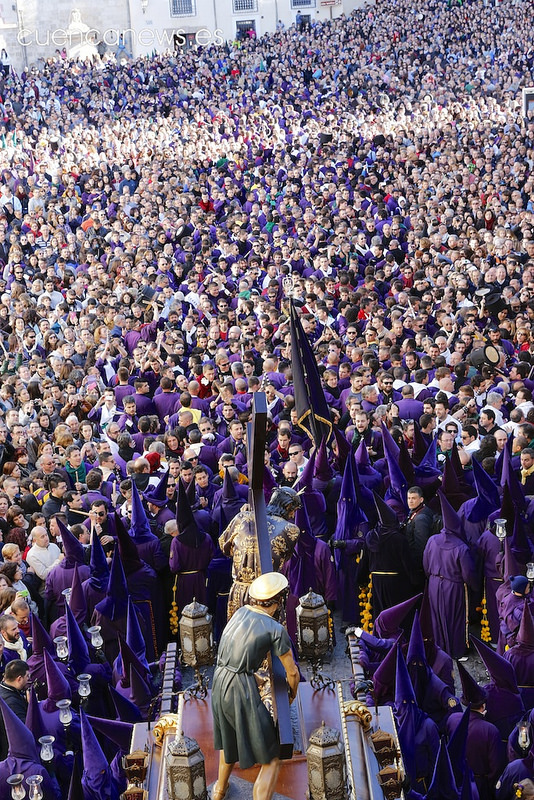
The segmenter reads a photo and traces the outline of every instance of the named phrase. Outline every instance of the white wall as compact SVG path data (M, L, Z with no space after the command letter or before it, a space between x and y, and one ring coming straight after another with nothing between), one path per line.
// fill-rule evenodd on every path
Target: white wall
M94 49L90 42L102 40L109 51L117 52L119 32L126 31L125 42L127 52L136 56L173 49L173 34L195 34L197 43L204 45L235 39L237 21L254 20L257 36L274 31L279 19L288 27L295 23L297 9L291 8L291 0L257 0L257 11L234 14L232 0L195 0L195 16L172 17L170 0L106 0L105 4L97 4L89 0L13 0L14 9L11 0L0 1L0 48L5 47L17 72L52 55L64 46L69 50L73 47L80 56L90 54ZM353 9L369 4L369 0L343 0L342 4L326 7L320 5L320 0L316 0L316 8L301 8L301 13L310 15L312 20L323 20L350 13ZM78 10L81 23L78 34L77 22L73 24L73 10Z
M207 44L213 41L216 35L215 31L219 25L215 15L215 9L213 0L195 0L196 16L171 17L169 0L148 0L148 5L144 12L141 5L141 0L130 0L130 7L131 27L136 33L133 45L133 56L147 54L154 50L160 52L173 48L173 33L195 33L198 43Z
M105 13L103 7L87 0L16 0L17 11L11 13L18 28L2 31L9 42L8 52L16 69L20 70L39 61L54 55L57 50L75 48L81 55L94 51L94 42L103 35L116 50L119 33L129 26L128 0L106 0ZM79 24L73 22L74 11L79 11ZM2 8L12 8L6 4Z

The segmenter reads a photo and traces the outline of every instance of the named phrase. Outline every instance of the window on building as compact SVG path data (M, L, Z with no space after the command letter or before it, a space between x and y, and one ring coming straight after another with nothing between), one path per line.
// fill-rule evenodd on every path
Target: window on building
M236 37L239 41L244 40L251 38L255 38L256 32L256 25L254 20L240 20L236 22Z
M316 0L291 0L291 6L293 9L302 8L314 8L316 5Z
M170 0L170 13L172 17L192 16L196 16L196 7L195 0Z
M245 13L256 12L258 7L257 0L233 0L233 13Z

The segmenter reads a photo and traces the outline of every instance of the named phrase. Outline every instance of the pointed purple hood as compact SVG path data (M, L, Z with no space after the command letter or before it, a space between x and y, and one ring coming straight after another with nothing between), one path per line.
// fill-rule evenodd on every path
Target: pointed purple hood
M415 484L421 487L427 486L434 483L441 478L441 473L437 461L437 439L434 438L431 442L419 464L414 469L414 476Z
M80 708L81 736L83 763L83 771L81 781L84 791L88 790L90 797L100 794L103 798L109 797L111 789L111 771L108 762L84 711Z
M462 506L463 518L472 523L478 523L485 519L499 507L499 498L496 485L491 478L479 463L475 457L471 462L472 464L475 488L477 493L476 497L465 501Z
M197 548L200 544L201 536L182 482L180 479L177 483L178 487L178 497L176 515L180 541L186 545L193 548Z
M396 675L397 655L399 648L398 639L395 644L389 651L375 671L372 677L374 689L374 697L377 704L383 704L393 700Z
M340 495L337 505L337 521L335 530L333 536L333 540L350 540L356 538L359 527L367 522L367 518L363 511L360 507L357 499L354 476L354 456L352 452L348 456L342 480ZM340 557L341 559L340 551L336 549L335 554L336 565L339 567Z
M33 733L15 714L2 698L0 698L0 711L3 717L6 734L8 742L8 755L12 757L32 761L40 765L39 755Z
M81 772L79 764L79 756L75 756L73 764L67 800L81 800L83 797L83 789L81 781Z
M513 551L511 542L511 538L508 534L504 541L504 552L503 575L504 582L509 582L509 580L512 576L523 575L525 572L525 566L517 560Z
M66 605L66 625L68 642L69 658L69 664L75 675L85 672L87 667L91 662L88 645L77 622L68 605Z
M119 634L120 666L122 673L120 683L123 688L128 688L130 685L130 667L133 665L141 677L148 682L149 676L149 671L145 665L140 661L124 639ZM120 667L118 663L116 667Z
M375 491L374 496L374 500L378 516L379 524L382 529L395 529L399 527L399 521L396 513Z
M471 771L468 767L466 759L466 751L469 721L470 715L470 707L468 706L463 712L461 720L450 737L447 748L457 786L462 782L464 775L470 778Z
M313 488L320 490L324 488L333 477L333 471L329 462L326 441L325 437L322 437L319 447L315 455L315 467L313 483Z
M151 531L147 516L140 497L135 481L132 481L132 496L131 500L132 508L131 520L130 537L135 544L146 543L152 541L157 541L157 537Z
M428 589L425 589L423 596L419 613L419 622L423 639L423 640L434 642L434 635L430 605L428 594Z
M519 629L516 639L517 643L527 647L534 648L534 622L530 608L530 604L527 599L525 599L523 612Z
M417 705L415 694L403 654L401 648L397 648L396 680L395 691L395 708L397 715L401 711L402 707L410 704Z
M72 582L72 589L69 602L70 609L77 622L81 625L85 623L87 615L87 606L85 596L79 574L78 564L75 564Z
M41 623L36 614L32 614L31 617L32 639L32 655L42 655L45 648L53 657L55 654L55 646L50 636Z
M80 541L76 538L61 520L58 517L56 520L60 531L63 550L65 557L61 563L63 568L72 568L76 564L85 565L85 553L84 548Z
M407 664L426 664L427 660L423 636L421 628L419 611L416 610L412 626L407 653Z
M106 592L108 588L110 573L110 569L99 537L94 531L91 536L90 572L89 583L93 589L99 592Z
M414 421L414 443L412 459L416 466L420 464L425 457L428 450L428 444L422 433L419 425L417 421ZM431 440L435 442L435 439Z
M294 553L289 562L287 575L292 593L298 597L305 595L309 590L315 586L316 580L314 556L316 541L306 509L304 505L296 511L294 522L300 531Z
M512 467L510 448L505 446L502 453L503 457L501 479L501 487L507 483L515 505L518 510L523 511L526 506L525 492L520 481Z
M169 471L167 470L162 477L156 486L149 485L143 494L144 500L152 504L161 508L167 505L168 501L167 494L167 490L169 475ZM132 525L133 523L133 514L132 516Z
M440 489L446 496L452 508L457 511L463 503L470 499L472 493L464 488L459 479L453 464L452 458L447 458L444 466L442 483Z
M379 471L372 467L367 448L364 438L362 439L356 450L354 458L360 483L373 491L378 490L382 485L383 479Z
M351 447L343 433L334 425L333 431L337 447L339 471L342 473L345 467L346 461L351 450Z
M408 482L399 465L400 455L400 449L396 444L386 426L381 421L381 426L385 459L387 464L390 484L386 492L386 500L394 500L407 510L407 498Z
M489 674L491 682L500 688L507 689L512 692L518 694L519 692L515 672L513 665L497 653L490 647L474 636L470 634L470 641L475 647L480 657L484 663Z
M426 800L458 800L459 796L449 756L444 738L442 737L435 765L432 780L426 795Z
M93 730L105 736L118 747L120 751L125 754L129 753L131 749L131 742L134 726L132 723L95 717L88 715L88 720L92 726Z
M139 556L136 544L125 528L119 513L115 512L115 524L119 554L125 576L128 577L134 574L139 570L142 569L143 563Z
M130 666L130 698L133 704L140 710L141 714L145 717L152 699L152 693L148 685L142 676L138 672L132 663Z
M294 489L297 491L303 490L308 491L312 490L314 470L315 469L316 451L313 451L310 455L306 464L300 476L300 477L294 485Z
M460 518L448 500L442 488L438 492L441 507L442 517L442 533L453 536L465 542L465 536L462 523Z
M480 706L487 699L487 693L485 689L481 687L460 661L457 664L462 687L462 692L461 701L464 705L476 708Z
M122 619L126 616L127 608L128 589L118 549L115 549L113 554L109 582L106 597L95 606L96 610L104 616L113 621Z
M113 687L109 684L108 688L118 719L123 722L129 722L134 724L142 721L142 716L138 708L129 700L120 693Z
M44 657L47 685L47 700L54 704L63 699L67 699L71 700L72 696L70 686L67 680L60 670L56 663L45 649Z
M146 644L141 629L138 616L135 605L130 596L128 599L128 610L126 634L126 641L131 649L147 670L150 670L146 656Z
M31 731L36 742L38 742L38 739L48 733L43 717L38 699L35 690L32 685L29 694L30 694L27 712L26 715L26 727Z
M233 480L229 469L225 467L224 472L223 485L220 500L220 504L224 511L225 520L232 520L239 512L244 504L244 501L238 497L234 480Z
M402 633L402 623L410 612L422 598L422 594L418 594L413 597L396 605L382 611L378 616L375 622L375 635L381 638L393 638Z
M520 514L516 513L511 537L507 536L511 550L517 562L521 564L523 568L532 560L532 551L529 539L528 539L523 520ZM525 571L522 568L521 572Z
M415 474L413 465L404 437L402 437L399 449L399 466L409 486L413 485L415 481Z

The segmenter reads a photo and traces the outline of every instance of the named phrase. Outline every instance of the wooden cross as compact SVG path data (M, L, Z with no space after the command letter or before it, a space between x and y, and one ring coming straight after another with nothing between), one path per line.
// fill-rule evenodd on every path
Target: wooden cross
M252 412L252 421L247 424L247 454L249 485L249 503L253 512L257 540L260 574L273 571L272 557L263 487L267 421L267 404L265 392L256 392L253 397ZM284 668L277 657L271 657L271 687L274 715L277 726L280 746L279 758L290 759L293 753L293 734L290 713L290 707Z

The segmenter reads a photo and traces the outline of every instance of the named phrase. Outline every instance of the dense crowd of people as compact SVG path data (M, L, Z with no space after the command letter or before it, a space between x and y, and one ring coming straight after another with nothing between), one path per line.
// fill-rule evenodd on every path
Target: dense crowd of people
M133 60L54 61L0 75L0 473L0 702L4 720L0 748L0 787L12 772L43 775L48 797L116 798L124 782L118 766L134 721L148 716L158 685L156 664L176 631L182 608L196 598L214 613L216 639L224 628L232 579L247 587L255 572L236 555L236 523L249 496L246 432L255 392L265 391L269 415L264 483L267 500L285 487L299 491L298 536L281 567L288 579L287 629L296 643L295 607L312 585L344 627L358 626L363 664L380 701L394 703L412 794L426 794L449 774L448 797L510 798L533 770L534 631L530 611L534 477L534 112L523 109L522 88L534 85L530 5L516 0L425 0L418 4L381 2L343 17L228 44ZM292 372L291 309L313 348L330 416L331 434L314 443L300 426ZM493 683L478 688L462 662L459 666L466 712L460 726L451 659L465 659L475 646L485 662ZM54 771L41 766L36 742L46 731L54 734ZM93 692L80 706L78 673L91 673ZM55 703L68 698L76 709L68 726ZM83 752L82 792L72 756ZM467 771L457 742L467 735ZM485 640L468 641L469 623ZM425 596L414 622L412 604Z

